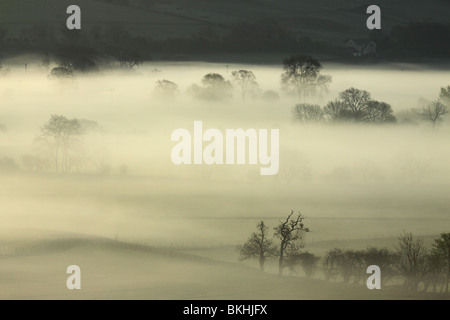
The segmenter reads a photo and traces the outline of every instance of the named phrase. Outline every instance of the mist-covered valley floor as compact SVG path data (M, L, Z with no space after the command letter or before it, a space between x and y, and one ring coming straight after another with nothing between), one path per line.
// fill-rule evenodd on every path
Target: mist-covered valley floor
M260 220L264 220L271 230L293 210L306 216L305 223L311 231L304 238L305 249L320 256L332 248L362 249L370 246L394 248L398 234L408 232L423 237L428 247L441 232L447 232L450 225L448 188L450 172L449 123L447 118L435 129L415 118L411 110L436 99L440 88L448 85L449 71L432 71L420 65L390 65L374 67L351 67L333 64L324 66L323 72L334 77L328 92L308 102L321 105L337 98L339 93L351 87L367 90L373 98L391 104L398 123L384 124L305 124L295 120L291 110L298 101L280 90L281 66L230 65L199 63L147 63L134 71L104 70L62 81L48 78L49 70L36 63L29 66L26 72L18 59L3 65L8 71L0 77L0 249L0 299L7 299L292 299L438 299L446 296L430 293L408 293L396 281L381 290L370 291L363 285L344 284L340 281L325 282L319 273L309 280L301 273L277 277L276 260L268 261L265 274L259 271L257 261L239 262L236 246L245 242ZM192 131L195 120L202 121L204 128L280 129L280 162L278 175L260 176L260 165L174 165L171 160L171 133L180 127ZM62 115L70 119L82 119L94 127L79 138L71 153L71 169L58 174L42 160L46 151L38 140L50 115ZM236 90L229 101L205 101L191 96L189 88L209 72L220 73L229 81L232 70L252 69L262 90L278 92L279 99L258 98L243 101ZM66 285L66 267L75 264L82 269L82 291L68 291ZM178 84L178 95L163 98L154 92L156 81L166 79Z

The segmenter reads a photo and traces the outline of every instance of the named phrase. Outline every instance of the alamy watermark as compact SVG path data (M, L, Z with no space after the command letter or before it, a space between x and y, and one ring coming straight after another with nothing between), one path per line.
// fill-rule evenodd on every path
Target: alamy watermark
M210 165L221 165L225 164L229 165L238 164L261 165L260 172L261 175L276 175L279 170L279 129L271 129L269 134L269 129L226 129L224 133L218 129L210 128L203 132L203 121L194 121L193 133L186 129L180 128L173 131L170 139L174 142L178 142L173 148L171 154L171 159L174 164L179 165L183 164L188 165L194 164L199 165L203 164Z
M81 269L79 266L75 265L71 265L67 267L66 273L71 275L67 278L66 285L69 290L81 290Z

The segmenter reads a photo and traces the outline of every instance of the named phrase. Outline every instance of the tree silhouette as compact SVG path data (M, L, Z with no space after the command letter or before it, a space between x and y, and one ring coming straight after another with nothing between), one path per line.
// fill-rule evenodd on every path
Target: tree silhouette
M327 252L323 258L322 263L323 270L325 277L326 281L330 281L331 279L335 279L339 273L339 263L344 252L340 249L334 248Z
M265 224L264 221L260 221L257 225L257 232L253 232L245 244L237 247L237 249L240 255L239 260L242 261L249 259L257 259L259 262L261 272L264 271L264 266L267 259L276 255L277 253L277 249L273 242L268 235L268 228Z
M209 73L204 76L201 82L203 86L194 85L189 89L192 94L198 98L206 100L223 100L232 97L232 86L230 82L225 80L223 76L219 74L215 73Z
M418 116L424 121L428 122L434 127L436 127L438 123L442 121L444 116L449 112L448 108L445 104L440 101L434 101L432 102L426 106L422 107L422 109L418 112Z
M257 81L256 83L256 78L252 71L244 70L240 70L238 71L232 71L232 75L233 81L238 87L241 93L241 98L245 101L248 95L254 97L255 93L255 92L258 88L259 87Z
M313 276L317 269L318 262L320 261L320 257L314 255L314 254L308 252L304 252L299 254L299 262L306 276L306 277L310 278Z
M41 137L48 147L52 148L54 166L57 173L59 172L64 173L70 171L70 152L78 141L78 139L83 133L82 127L79 120L75 119L67 119L66 117L59 115L52 115L50 119L41 129Z
M432 250L432 254L438 255L441 259L442 268L445 273L445 289L448 294L450 278L450 233L442 233L439 238L434 240L433 248Z
M339 94L339 99L330 102L325 106L323 111L334 121L366 122L384 123L397 121L393 115L393 111L390 105L384 102L380 102L372 99L370 93L364 90L353 88L349 88Z
M405 287L410 290L417 291L420 282L426 277L429 272L429 265L426 263L427 251L424 246L424 241L420 238L416 238L410 233L404 233L398 237L398 242L396 246L398 257L399 257L397 265L399 273L405 277Z
M281 276L283 272L285 265L285 257L293 254L297 254L303 246L301 242L304 233L310 230L304 226L303 221L306 218L299 213L297 217L293 219L294 211L291 211L286 220L281 222L275 229L275 236L280 240L279 259L279 275Z
M315 95L317 92L317 88L326 89L331 80L331 76L321 76L320 73L322 66L318 60L310 56L300 55L296 55L284 59L283 66L284 71L281 77L282 87L288 92L295 92L299 100L311 95Z

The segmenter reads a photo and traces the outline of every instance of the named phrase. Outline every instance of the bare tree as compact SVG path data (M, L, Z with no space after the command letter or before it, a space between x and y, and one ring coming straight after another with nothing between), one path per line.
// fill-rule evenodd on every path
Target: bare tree
M41 129L41 140L45 142L48 147L50 147L53 154L53 160L56 172L62 172L62 173L70 171L70 153L72 149L78 141L78 139L83 133L82 127L79 120L75 119L67 119L66 117L58 115L52 115L50 119Z
M281 276L283 272L283 268L285 267L285 259L286 255L299 253L299 249L303 247L302 241L304 232L309 232L309 229L304 227L303 221L305 218L300 212L296 218L291 217L294 215L294 211L291 211L285 221L281 221L279 225L275 229L275 236L280 240L279 259L279 275Z
M242 100L243 98L244 102L249 94L252 98L253 97L255 96L255 92L259 89L259 85L256 81L256 77L252 71L244 70L240 70L238 71L232 71L232 75L233 81L237 86L240 89Z
M324 113L320 106L319 105L315 105L309 104L303 103L305 104L298 104L294 107L292 111L295 118L296 119L302 122L311 123L316 123L320 122L324 120Z
M426 263L427 251L424 246L424 241L420 238L416 238L410 233L404 233L398 237L398 242L396 246L397 253L399 258L397 267L400 274L404 276L405 280L404 286L410 290L417 291L419 287L419 283L426 277L429 272L429 265Z
M422 109L418 112L418 116L424 121L429 122L435 128L437 124L442 121L444 116L449 112L448 108L445 104L440 101L434 101L432 102L426 106L422 107Z
M432 252L433 253L441 258L442 269L444 270L445 274L445 290L448 294L449 290L450 274L450 233L442 233L439 238L434 240Z
M272 240L268 235L268 228L265 224L264 221L260 221L257 225L257 232L251 234L251 235L245 244L237 247L237 249L240 254L239 260L242 261L249 259L258 259L261 271L264 271L264 266L267 259L276 255L278 251Z
M330 116L331 120L336 121L367 122L374 122L378 123L395 122L396 120L393 114L393 111L390 105L384 102L380 102L372 99L370 93L364 90L353 88L349 88L339 94L339 99L328 103L324 108L324 113Z
M318 87L322 90L327 89L328 85L331 81L331 76L321 76L320 73L322 66L318 60L310 56L298 55L296 56L292 56L284 59L283 64L284 71L281 77L282 86L287 91L296 93L299 100L311 95L315 95Z
M371 101L371 97L370 93L364 90L360 90L355 88L350 88L340 93L339 96L346 106L356 115L362 113L366 108L369 101Z

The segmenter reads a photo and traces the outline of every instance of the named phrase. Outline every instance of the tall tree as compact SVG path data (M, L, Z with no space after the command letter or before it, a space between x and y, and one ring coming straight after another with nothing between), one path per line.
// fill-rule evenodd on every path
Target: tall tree
M303 235L305 232L309 232L309 229L304 227L303 220L306 218L299 212L297 217L293 219L294 211L291 211L286 220L281 222L275 229L275 236L280 240L279 255L279 275L282 275L285 264L284 262L286 255L293 254L297 254L302 246L301 240L303 239Z
M322 66L318 60L310 56L300 55L296 55L284 59L283 64L284 73L282 73L281 80L283 88L287 91L296 93L299 100L300 100L310 95L315 95L317 92L317 88L325 89L331 81L331 76L321 76L320 73Z
M447 293L449 289L450 275L450 233L442 233L439 238L434 240L434 242L432 250L432 254L435 254L441 258L442 266L446 276L445 283L445 289Z
M257 225L257 232L253 232L245 244L237 247L237 249L240 254L239 260L242 261L249 259L258 259L261 271L264 271L264 266L267 259L276 255L277 253L277 249L273 242L270 238L268 234L268 228L265 224L264 221L260 221Z
M70 152L74 146L78 141L78 139L83 133L82 127L79 120L75 119L67 119L66 117L59 115L52 115L50 119L41 129L41 137L52 150L54 163L56 172L62 172L62 173L70 171Z

